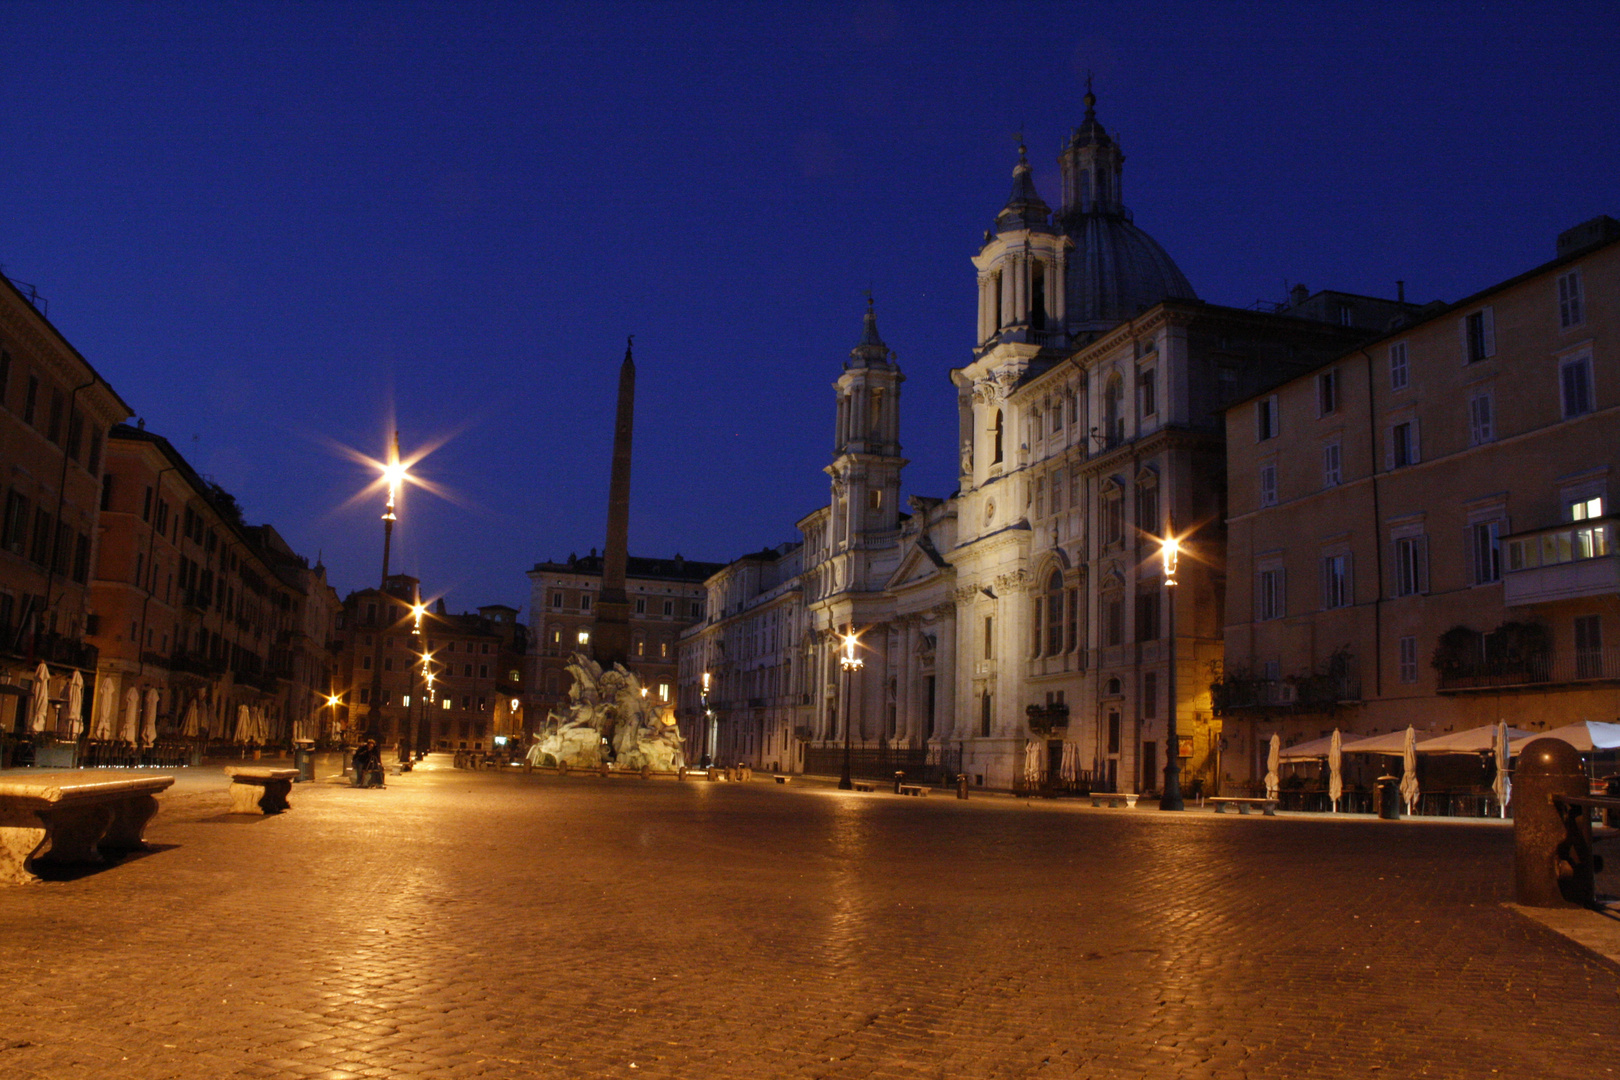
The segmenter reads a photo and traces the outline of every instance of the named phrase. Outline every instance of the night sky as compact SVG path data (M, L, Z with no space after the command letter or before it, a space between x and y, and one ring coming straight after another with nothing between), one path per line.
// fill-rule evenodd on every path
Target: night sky
M1620 205L1620 4L797 4L0 3L0 269L43 295L52 321L147 422L312 560L320 552L340 593L375 584L381 560L380 499L349 501L372 477L333 444L381 456L392 415L406 451L448 439L417 467L452 498L409 492L396 531L394 564L458 610L499 602L527 608L529 566L602 545L616 374L627 334L635 333L638 380L631 552L721 561L796 537L794 522L826 500L834 379L859 334L866 288L907 377L902 399L906 492L943 497L955 486L955 398L946 372L970 361L976 303L971 256L1009 190L1017 130L1025 131L1040 193L1055 207L1059 142L1082 117L1085 72L1095 72L1099 116L1125 149L1124 200L1207 301L1241 306L1281 298L1291 283L1387 296L1403 278L1409 300L1454 300L1552 257L1558 231Z

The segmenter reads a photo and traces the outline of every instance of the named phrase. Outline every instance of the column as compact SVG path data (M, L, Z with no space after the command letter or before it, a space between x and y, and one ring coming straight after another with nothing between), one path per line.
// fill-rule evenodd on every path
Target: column
M915 728L915 719L913 715L914 687L914 666L916 625L910 617L901 620L898 641L899 655L892 664L896 677L896 703L897 709L896 740L908 746L912 745Z
M1060 247L1053 260L1049 283L1050 313L1060 328L1066 319L1066 254Z
M1001 312L1000 327L1007 327L1013 323L1014 297L1013 264L1010 258L1003 261L1003 271L1000 276Z

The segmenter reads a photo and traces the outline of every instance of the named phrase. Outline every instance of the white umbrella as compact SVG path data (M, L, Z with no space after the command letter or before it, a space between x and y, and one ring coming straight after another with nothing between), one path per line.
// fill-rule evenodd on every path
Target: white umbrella
M134 742L137 737L139 722L139 691L133 686L126 689L124 697L124 707L122 720L116 737L121 741Z
M118 680L117 676L99 675L94 701L94 722L90 737L100 739L111 739L116 737L116 721L118 697Z
M1339 729L1335 728L1332 734L1328 755L1328 762L1330 771L1329 786L1330 804L1333 812L1337 812L1338 804L1343 792L1342 769L1342 738Z
M46 729L49 707L50 676L46 665L42 660L36 669L30 707L30 729L35 732L42 732Z
M184 715L182 733L185 737L194 738L199 734L199 709L197 700L193 699L188 705Z
M237 714L237 720L235 736L235 741L239 743L246 743L251 735L251 721L248 707L244 704L239 704Z
M77 739L82 730L82 709L84 682L81 672L74 670L70 679L67 692L66 722L69 737Z
M1063 745L1063 754L1061 764L1061 776L1064 781L1071 783L1077 781L1078 765L1078 745L1070 741L1065 741Z
M141 738L146 745L151 745L155 743L157 735L158 690L149 687L145 693L144 723Z
M1267 772L1265 776L1266 798L1273 800L1278 798L1280 757L1281 750L1280 735L1275 733L1271 736L1267 761Z
M1398 788L1407 806L1407 811L1410 815L1419 793L1419 788L1416 773L1417 758L1416 745L1416 734L1414 728L1409 726L1406 731L1403 753L1403 774Z
M1511 797L1511 780L1509 776L1509 752L1510 742L1509 729L1505 721L1501 721L1499 728L1495 751L1496 776L1492 786L1497 798L1500 816L1505 818L1506 809Z
M1026 749L1024 773L1026 781L1030 783L1038 783L1044 778L1044 746L1037 741L1031 740L1026 743Z

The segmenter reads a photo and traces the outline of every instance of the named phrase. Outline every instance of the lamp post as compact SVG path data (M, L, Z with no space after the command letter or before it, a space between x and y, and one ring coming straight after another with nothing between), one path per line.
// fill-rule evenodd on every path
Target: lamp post
M423 690L420 696L420 711L422 715L421 731L427 731L431 723L429 706L433 692L434 677L431 666L431 653L424 648L420 655ZM417 724L412 720L408 746L403 752L404 760L412 760L418 750L419 732Z
M413 759L417 741L417 727L414 712L408 706L404 711L405 732L400 740L399 759L402 763L408 763ZM413 625L411 633L419 647L421 644L421 625L426 606L422 603L418 594L416 602L412 605ZM420 653L425 677L430 655L424 647Z
M857 637L852 631L843 634L843 653L840 657L840 669L843 675L844 685L845 711L843 718L844 738L842 770L838 786L839 790L853 790L852 769L851 730L853 715L853 698L852 691L853 673L863 667L863 660L854 654Z
M382 623L372 628L376 631L373 655L372 675L367 723L367 738L377 738L380 732L380 701L382 692L383 624L387 623L387 587L393 527L396 519L396 505L401 486L407 478L406 466L400 462L398 436L397 430L393 437L387 464L383 468L383 478L388 492L386 505L382 519L384 526L384 541L379 611L385 613Z
M700 701L703 719L703 733L701 743L705 748L704 754L712 763L714 748L711 744L711 721L712 713L709 707L709 697L711 682L711 673L705 669L701 674L701 682Z
M1163 787L1159 809L1165 811L1182 811L1184 806L1180 783L1178 719L1178 702L1176 686L1176 573L1180 546L1171 521L1168 533L1161 541L1161 546L1168 611L1167 628L1169 643L1169 659L1167 683L1168 713L1166 758Z

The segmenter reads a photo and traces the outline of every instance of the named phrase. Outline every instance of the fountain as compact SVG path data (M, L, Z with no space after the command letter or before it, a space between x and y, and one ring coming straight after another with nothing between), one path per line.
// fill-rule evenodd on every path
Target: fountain
M685 766L682 741L671 704L649 700L637 676L616 663L605 672L597 662L578 652L566 669L573 678L566 715L549 714L554 726L531 746L526 757L529 765L595 768L610 760L619 769L673 771Z

